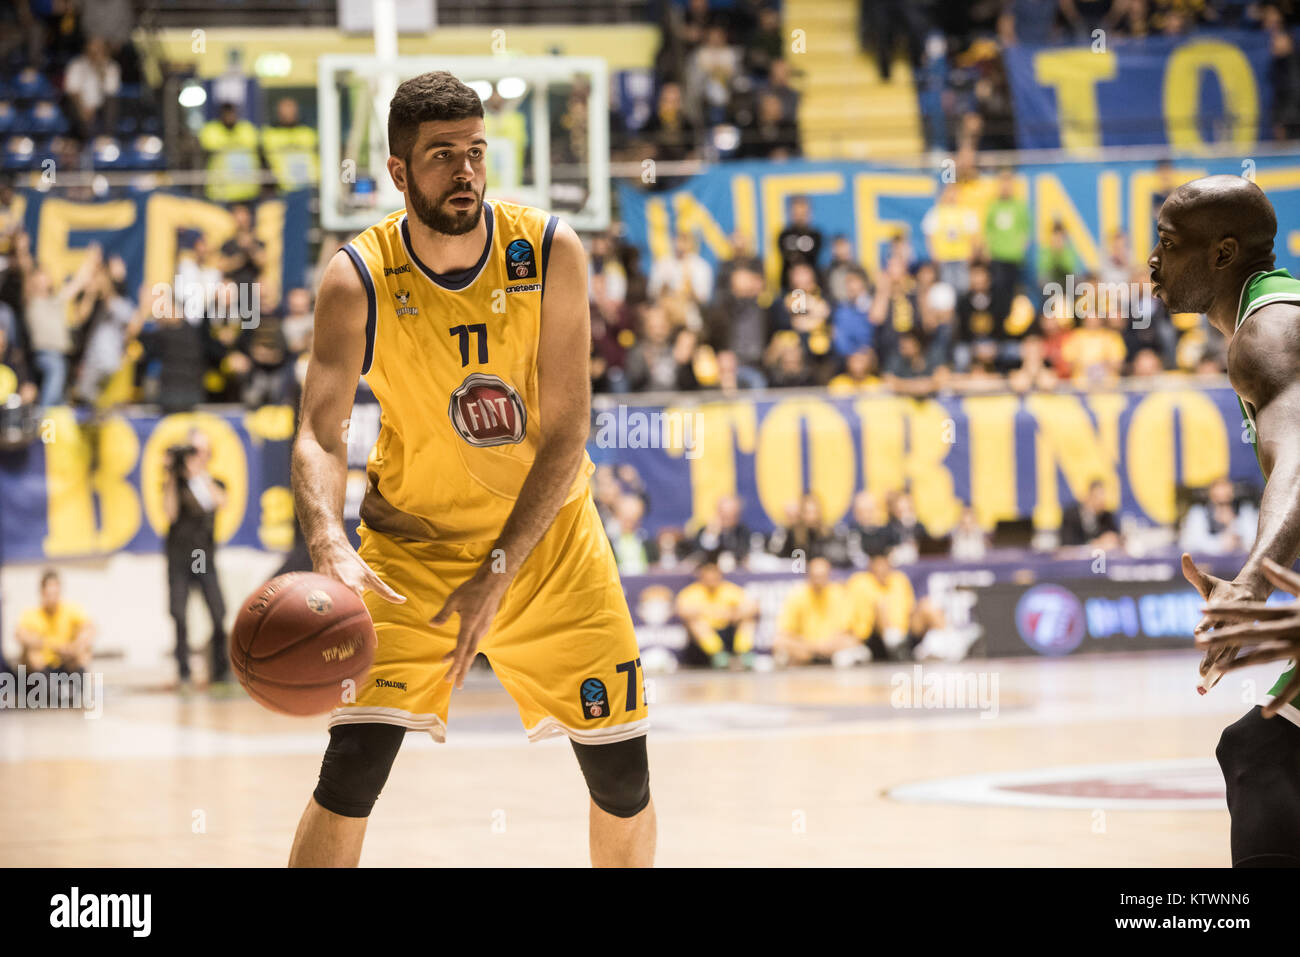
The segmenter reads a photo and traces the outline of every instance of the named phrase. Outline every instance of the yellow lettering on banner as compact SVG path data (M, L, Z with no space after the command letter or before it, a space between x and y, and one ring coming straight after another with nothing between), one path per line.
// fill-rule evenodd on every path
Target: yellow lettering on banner
M1024 406L1036 420L1036 497L1033 514L1035 528L1058 528L1062 517L1061 498L1058 486L1058 468L1075 498L1082 498L1093 480L1100 479L1107 485L1107 502L1114 507L1119 502L1118 452L1118 418L1126 406L1125 396L1118 394L1100 394L1089 397L1088 406L1097 418L1095 427L1078 396L1041 394L1027 397Z
M286 441L292 438L294 429L294 407L286 405L264 406L244 414L243 421L244 430L255 440Z
M1094 52L1087 47L1043 51L1034 55L1033 64L1035 82L1042 86L1050 87L1055 91L1062 148L1069 151L1079 151L1098 148L1101 144L1098 101L1096 87L1098 83L1115 79L1117 72L1117 58L1113 52Z
M1117 172L1107 171L1100 174L1098 178L1098 220L1099 224L1098 237L1102 250L1106 249L1111 236L1123 228L1122 186L1121 178ZM1134 258L1135 250L1131 248L1129 267L1139 261Z
M56 288L79 269L87 251L84 245L70 246L70 237L73 232L88 230L93 231L113 231L126 229L134 224L136 217L136 204L129 200L88 203L46 198L40 205L36 248L32 251L35 260L47 270ZM101 243L105 260L116 254L111 243Z
M665 201L658 196L646 200L645 211L647 226L647 241L651 257L651 262L670 257L673 253L673 246L669 218Z
M1252 146L1257 140L1259 118L1258 91L1252 67L1246 55L1237 47L1221 41L1200 40L1181 45L1170 54L1164 73L1163 100L1167 141L1172 149L1195 149L1207 146L1197 127L1201 72L1207 70L1216 74L1224 105L1224 117L1229 124L1228 141L1240 147Z
M1176 521L1176 487L1181 484L1192 487L1205 486L1215 479L1228 474L1230 441L1220 410L1207 395L1190 390L1152 392L1144 397L1133 410L1126 436L1128 478L1136 503L1156 522L1169 525ZM1178 413L1178 439L1181 446L1181 470L1174 469L1174 412Z
M261 544L266 548L276 550L289 550L293 544L293 532L294 502L291 490L283 486L270 486L263 491L259 499L260 513L258 533Z
M787 200L794 195L838 194L844 191L844 178L839 172L809 172L807 173L767 175L762 177L761 182L763 223L766 233L763 238L765 246L764 264L769 284L779 284L781 259L775 238L786 225Z
M948 532L959 521L962 505L955 495L952 474L944 463L956 445L945 440L949 414L942 404L932 399L913 400L909 405L909 447L904 466L918 519L931 535L939 536Z
M46 557L107 553L122 548L136 535L140 524L140 505L135 491L127 478L136 464L140 444L131 426L119 416L107 417L96 430L79 428L70 409L56 407L47 412L53 439L43 445L45 460L47 527L48 533L42 544ZM92 457L92 439L98 454Z
M179 233L181 229L196 230L202 233L212 253L216 253L224 241L234 233L234 217L220 205L199 199L156 192L149 196L146 206L146 231L144 273L144 281L150 288L157 283L173 284L177 259ZM279 262L280 256L272 257L268 254L268 268Z
M905 431L909 400L891 396L861 398L854 402L854 409L861 423L862 445L862 475L865 489L881 500L887 493L904 488L906 475L904 465L906 452Z
M1053 225L1059 221L1064 225L1068 239L1083 265L1090 270L1099 269L1100 261L1097 244L1087 225L1057 176L1051 173L1040 173L1034 177L1037 199L1034 205L1036 221L1037 242L1040 249L1045 248L1049 241Z
M164 417L157 425L146 442L140 463L140 486L146 515L156 534L165 535L168 525L163 500L167 451L172 446L186 444L190 428L198 428L210 439L212 454L209 469L214 478L221 480L225 484L226 501L215 517L215 537L218 542L225 542L236 532L243 520L248 494L248 466L242 442L233 428L223 419L209 413L182 413Z
M1129 228L1133 253L1144 263L1155 245L1154 224L1157 212L1153 207L1153 199L1160 186L1161 178L1157 172L1147 170L1134 172L1129 177ZM1203 167L1179 167L1171 171L1172 183L1176 186L1207 174Z
M257 306L261 312L269 312L279 305L283 292L283 265L285 220L288 206L284 200L276 199L261 202L255 206L255 234L265 247L265 265L261 272Z
M688 532L693 532L712 518L719 498L736 493L737 487L735 466L737 455L750 455L754 453L757 428L755 405L750 401L708 403L682 412L693 417L697 434L693 436L694 448L689 457L692 504L692 516L688 524ZM670 447L665 450L671 457L680 457L685 453L682 447Z
M749 237L751 250L760 251L762 245L759 241L757 193L753 177L748 175L734 175L731 181L733 220L733 232Z
M992 529L998 521L1020 518L1017 496L1017 465L1015 435L1016 418L1020 408L1020 399L1012 394L966 398L962 403L970 438L969 470L971 486L971 504L982 528Z
M804 492L803 475L802 436L806 428L808 454L808 489L815 492L820 503L825 525L836 525L847 511L854 491L854 468L851 456L852 438L849 426L833 405L819 398L796 398L778 402L766 414L759 429L755 463L755 474L760 502L773 522L778 525L786 524L785 509L788 504L797 502Z
M876 173L854 175L853 180L853 207L857 225L856 242L858 261L864 264L873 277L878 275L881 268L880 247L899 233L906 233L909 227L904 220L882 219L879 212L879 201L882 196L903 197L933 197L938 189L935 178L930 176Z
M683 190L674 194L672 198L677 233L696 234L703 242L700 251L702 254L706 245L716 259L725 259L731 255L731 241L706 207L692 194Z

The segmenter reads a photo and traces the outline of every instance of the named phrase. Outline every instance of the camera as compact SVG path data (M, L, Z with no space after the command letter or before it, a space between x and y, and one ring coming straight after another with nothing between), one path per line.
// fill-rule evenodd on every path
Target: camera
M167 449L167 470L178 478L184 478L186 458L197 452L197 448L190 444L179 444L171 446Z

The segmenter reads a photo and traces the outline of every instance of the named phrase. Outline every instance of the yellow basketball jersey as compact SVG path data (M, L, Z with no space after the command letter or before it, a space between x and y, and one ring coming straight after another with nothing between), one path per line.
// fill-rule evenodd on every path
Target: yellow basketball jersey
M483 202L487 242L479 262L461 273L437 274L415 257L404 209L393 213L344 246L366 286L369 303L366 350L362 373L381 406L381 431L367 461L368 487L360 510L363 523L372 530L418 541L470 542L494 539L500 533L535 457L540 431L537 350L547 260L557 217L535 208L496 201ZM594 467L586 455L565 504L583 494Z

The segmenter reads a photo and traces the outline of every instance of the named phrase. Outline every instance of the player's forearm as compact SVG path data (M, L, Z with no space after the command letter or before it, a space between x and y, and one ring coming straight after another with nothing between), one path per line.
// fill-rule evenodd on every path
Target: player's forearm
M515 504L485 565L495 573L504 575L507 582L511 580L532 550L551 526L565 499L581 464L585 448L585 441L567 436L544 443L539 451L521 488Z
M291 462L291 480L296 512L309 553L314 557L320 547L346 539L342 518L347 476L346 447L340 444L336 450L326 450L313 435L303 433L295 440Z
M1248 587L1262 600L1273 589L1264 575L1262 564L1264 558L1269 558L1287 568L1291 567L1300 551L1300 453L1289 453L1275 463L1267 482L1261 499L1258 532L1248 558L1234 581Z

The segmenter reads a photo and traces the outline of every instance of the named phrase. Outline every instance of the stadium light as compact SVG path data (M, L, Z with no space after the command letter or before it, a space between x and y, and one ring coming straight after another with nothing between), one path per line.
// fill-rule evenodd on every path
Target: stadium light
M179 105L186 108L202 107L206 102L207 98L206 89L200 84L191 82L182 87L178 96Z

